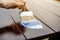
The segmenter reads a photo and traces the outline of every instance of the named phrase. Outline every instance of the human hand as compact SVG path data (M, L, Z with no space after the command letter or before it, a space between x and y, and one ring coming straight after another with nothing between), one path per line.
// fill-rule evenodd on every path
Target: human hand
M24 0L0 0L0 7L3 8L9 9L12 8L20 8L27 2Z

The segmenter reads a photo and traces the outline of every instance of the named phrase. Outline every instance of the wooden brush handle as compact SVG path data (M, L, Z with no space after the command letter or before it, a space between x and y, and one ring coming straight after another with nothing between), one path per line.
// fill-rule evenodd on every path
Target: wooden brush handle
M25 6L23 6L22 9L22 11L28 11L27 7Z
M26 4L25 2L24 5L20 6L19 10L20 9L23 11L28 11L28 7L27 9Z

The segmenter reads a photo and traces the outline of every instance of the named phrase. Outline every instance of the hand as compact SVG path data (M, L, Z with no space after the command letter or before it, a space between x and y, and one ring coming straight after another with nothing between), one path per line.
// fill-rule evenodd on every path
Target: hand
M27 2L24 0L0 0L0 7L3 8L8 8L6 9L11 8L20 8Z

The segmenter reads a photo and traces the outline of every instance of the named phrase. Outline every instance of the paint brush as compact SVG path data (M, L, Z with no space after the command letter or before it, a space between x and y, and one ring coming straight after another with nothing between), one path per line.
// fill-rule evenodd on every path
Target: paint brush
M27 28L34 29L42 29L43 28L41 22L33 15L32 11L29 11L26 6L22 6L21 10L22 9L23 10L19 12L19 13L21 24L22 25Z

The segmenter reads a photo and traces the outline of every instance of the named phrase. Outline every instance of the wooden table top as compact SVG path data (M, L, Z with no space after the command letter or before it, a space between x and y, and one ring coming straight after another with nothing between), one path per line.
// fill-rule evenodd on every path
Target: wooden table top
M60 31L60 2L57 2L53 0L27 0L27 6L29 10L31 10L34 14L41 22L43 26L43 29L33 30L33 29L26 29L26 32L25 33L26 36L29 39L29 38L34 38L35 37L46 35ZM15 20L16 22L20 21L18 12L19 10L18 9L3 9L3 8L0 8L0 28L7 25L7 24L10 25L13 22L9 15L11 14ZM10 33L6 33L6 34L0 36L0 38L1 40L17 40L17 39L20 40L20 39L24 39L24 37L22 35L17 36ZM49 29L52 28L53 30ZM53 30L55 30L55 32ZM50 27L50 28L49 28Z

